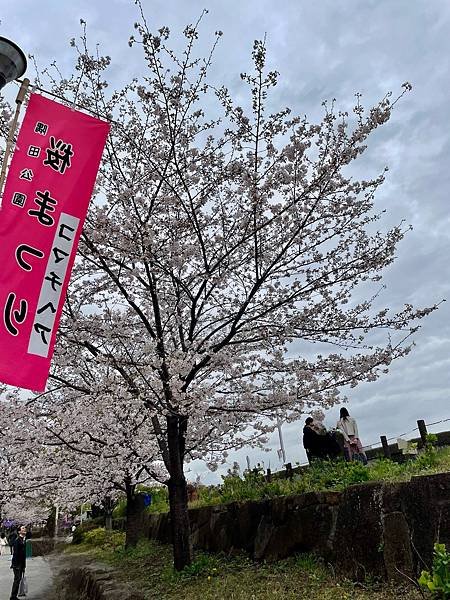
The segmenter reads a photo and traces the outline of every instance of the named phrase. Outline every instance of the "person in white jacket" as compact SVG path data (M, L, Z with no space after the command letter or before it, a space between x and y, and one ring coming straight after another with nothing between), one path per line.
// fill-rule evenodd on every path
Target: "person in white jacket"
M0 536L0 555L2 555L7 554L6 550L8 546L8 541L4 532L2 532Z
M344 444L346 459L349 460L358 460L367 465L367 458L363 450L359 436L358 427L355 419L350 416L348 411L344 406L340 410L340 418L337 423L337 427L344 437Z

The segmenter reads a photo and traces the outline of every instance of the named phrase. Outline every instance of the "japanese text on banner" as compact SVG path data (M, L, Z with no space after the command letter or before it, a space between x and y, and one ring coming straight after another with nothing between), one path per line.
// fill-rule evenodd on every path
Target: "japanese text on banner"
M0 321L0 382L39 391L45 389L55 342L55 337L78 243L109 129L108 123L32 93L21 128L6 182L0 214L0 260L3 268L0 274L0 308L3 317Z

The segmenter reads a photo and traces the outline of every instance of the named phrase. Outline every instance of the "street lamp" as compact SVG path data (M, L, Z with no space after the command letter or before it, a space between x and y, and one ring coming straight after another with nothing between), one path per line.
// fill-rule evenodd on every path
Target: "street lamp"
M25 73L27 66L27 62L25 54L16 44L5 38L0 36L0 90L8 83L20 77ZM29 85L29 80L25 78L22 83L16 99L16 108L14 116L9 132L0 172L0 199L3 195L3 189L9 157L12 150L14 137L17 125L20 109L23 102Z
M25 73L27 66L27 62L26 57L22 50L13 42L5 38L0 36L0 90L8 83L20 77Z

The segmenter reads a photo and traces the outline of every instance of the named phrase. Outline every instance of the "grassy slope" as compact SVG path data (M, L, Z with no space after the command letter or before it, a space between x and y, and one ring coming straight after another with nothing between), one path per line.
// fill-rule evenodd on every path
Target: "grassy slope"
M357 462L331 461L317 462L291 480L279 479L267 482L262 473L250 472L241 477L235 474L224 477L221 486L200 487L198 500L190 503L191 508L221 504L235 501L258 500L284 495L300 494L305 492L329 490L342 490L350 485L372 481L400 482L409 480L414 476L450 471L450 448L435 449L431 446L414 460L401 464L385 459L372 462L366 467ZM152 492L155 498L149 512L166 512L168 508L167 492L164 487Z
M396 599L413 600L420 598L416 591L405 585L387 586L371 581L359 584L335 578L331 568L324 565L310 555L300 555L272 564L258 564L243 556L229 557L218 555L198 554L194 564L185 572L176 574L170 566L172 561L171 547L147 541L127 553L121 546L114 550L79 546L69 548L69 554L82 553L112 565L117 569L117 578L135 583L136 589L142 590L148 599L169 600L337 600L392 600Z
M134 550L128 552L123 549L123 534L115 533L111 539L104 541L104 533L96 529L92 534L91 543L70 547L68 554L85 554L87 559L96 559L113 565L117 570L118 578L135 583L137 588L145 592L147 599L168 600L314 600L414 600L422 597L417 591L405 585L387 586L371 581L360 584L338 579L334 575L331 567L324 565L309 555L300 555L272 564L256 563L243 556L229 557L199 553L193 565L184 573L175 573L172 568L172 548L149 541L143 542ZM431 448L414 461L401 465L388 461L378 461L366 467L356 463L322 463L314 465L305 473L292 481L282 480L268 483L259 475L251 474L245 478L233 477L225 478L223 486L205 489L196 505L204 505L329 489L343 489L349 485L373 480L394 481L408 481L412 476L450 471L450 448L435 450ZM164 496L160 493L154 510L166 509Z

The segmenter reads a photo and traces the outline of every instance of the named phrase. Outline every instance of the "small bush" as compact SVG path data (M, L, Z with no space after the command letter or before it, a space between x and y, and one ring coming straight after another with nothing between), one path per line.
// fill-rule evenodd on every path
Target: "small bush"
M211 555L204 553L199 553L195 558L191 564L183 569L181 577L184 578L188 578L204 576L210 576L216 572L220 565L220 555Z
M446 551L446 545L437 543L434 547L434 555L433 559L432 572L424 571L423 570L419 581L420 586L430 591L432 595L432 597L438 600L446 600L450 599L450 553Z
M72 537L72 544L79 544L83 542L85 534L90 531L99 527L99 525L105 520L102 518L98 519L94 519L85 521L83 523L76 527Z
M308 471L305 475L308 480L308 491L330 489L340 490L354 484L363 483L370 479L368 469L362 463L354 461L348 462L342 460L340 461L317 461L313 463Z
M325 581L329 574L326 567L320 558L310 553L303 553L292 557L293 567L302 572L304 572L308 579L319 583Z
M125 548L125 538L123 535L121 544L112 549L106 549L101 559L114 565L119 566L127 571L127 565L131 565L137 563L141 563L144 565L152 564L161 560L162 545L153 540L147 539L142 539L138 541L137 545L133 547ZM169 557L171 555L169 550Z
M145 491L151 495L151 505L147 508L147 512L154 513L167 512L168 508L168 490L166 486L161 486L157 487L146 488L141 491Z
M433 469L437 466L438 462L438 452L435 447L427 442L425 449L418 457L413 464L414 471L417 472L429 470Z
M84 543L90 546L102 546L105 544L106 536L106 530L102 528L97 528L85 533L84 538Z
M125 518L126 514L126 498L122 498L116 505L113 510L113 514L112 512L113 519L116 519Z
M369 466L369 471L370 479L376 481L385 481L396 480L401 478L405 471L405 466L388 459L380 459L375 462Z
M124 544L125 535L123 532L115 531L108 531L103 528L96 528L84 534L84 543L91 547L99 547L104 548L108 547L113 549Z
M137 493L148 493L151 497L151 504L146 508L146 512L151 513L159 513L168 511L168 491L166 486L137 486ZM116 505L113 511L113 519L119 522L120 519L126 519L126 511L127 503L126 498L122 498Z
M234 559L229 560L222 553L210 554L203 552L198 552L192 563L181 571L177 571L171 566L166 567L163 574L163 579L169 583L186 583L192 580L204 578L210 579L218 576L223 573L227 566L227 561L232 563Z
M426 445L433 446L438 442L438 437L437 435L432 433L428 433L426 436Z

